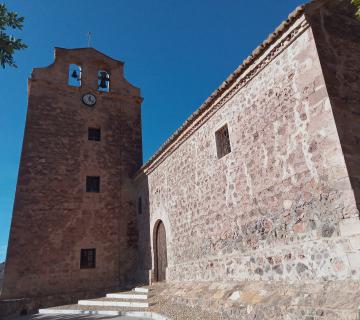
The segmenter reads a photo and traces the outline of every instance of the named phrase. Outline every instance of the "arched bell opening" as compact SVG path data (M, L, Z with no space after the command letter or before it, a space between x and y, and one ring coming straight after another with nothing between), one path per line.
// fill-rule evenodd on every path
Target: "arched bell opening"
M69 65L68 80L68 85L76 87L80 87L81 85L81 66L80 66L76 64L71 64Z
M103 92L109 92L110 90L110 74L108 71L104 70L99 70L98 73L98 91Z

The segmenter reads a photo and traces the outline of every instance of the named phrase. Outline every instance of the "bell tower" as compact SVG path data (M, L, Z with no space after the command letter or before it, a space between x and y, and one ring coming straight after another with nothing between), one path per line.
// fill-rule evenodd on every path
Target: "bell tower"
M28 109L6 263L2 298L46 297L72 293L92 292L113 289L131 282L133 266L136 258L137 231L135 225L135 201L133 197L131 176L142 165L141 104L140 90L126 81L123 72L124 64L107 56L92 48L72 49L55 48L55 62L47 67L34 69L29 80Z

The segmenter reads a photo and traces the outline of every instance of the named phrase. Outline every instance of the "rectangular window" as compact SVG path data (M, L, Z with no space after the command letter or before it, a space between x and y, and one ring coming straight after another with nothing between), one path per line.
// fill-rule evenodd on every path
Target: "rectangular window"
M92 248L93 249L81 249L80 260L80 268L82 269L95 268L96 266L96 249Z
M96 176L87 176L86 179L86 192L92 192L99 193L100 191L100 177Z
M95 141L100 141L101 139L101 132L99 128L88 128L88 140Z
M138 199L138 214L141 215L142 213L142 199L140 196Z
M225 125L215 133L217 152L218 159L219 159L231 152L231 148L229 134L228 127L229 126Z

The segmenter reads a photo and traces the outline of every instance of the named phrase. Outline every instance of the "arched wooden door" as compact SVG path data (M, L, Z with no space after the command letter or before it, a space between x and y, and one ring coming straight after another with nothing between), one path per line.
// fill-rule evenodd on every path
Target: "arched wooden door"
M157 226L156 233L156 238L155 242L156 246L155 254L156 280L158 281L166 281L167 254L166 237L166 233L164 223L160 221Z

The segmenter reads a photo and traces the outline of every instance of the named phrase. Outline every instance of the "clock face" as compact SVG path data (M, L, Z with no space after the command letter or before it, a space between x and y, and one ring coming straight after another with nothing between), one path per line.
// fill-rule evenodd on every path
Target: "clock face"
M94 106L96 102L96 96L90 93L89 93L82 95L82 99L83 103L89 106Z

